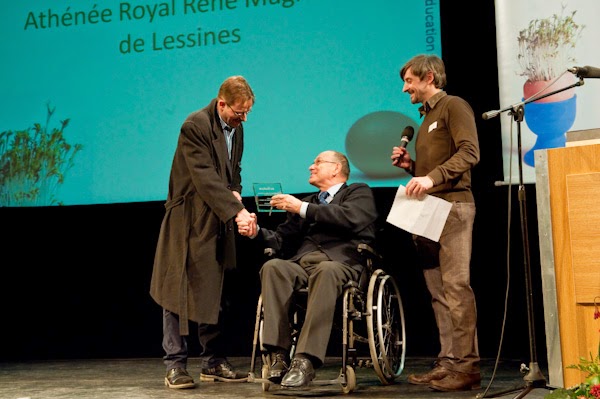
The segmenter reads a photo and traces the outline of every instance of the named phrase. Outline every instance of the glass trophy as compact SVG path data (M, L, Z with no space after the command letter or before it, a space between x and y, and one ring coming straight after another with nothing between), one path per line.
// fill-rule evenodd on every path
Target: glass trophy
M285 212L284 210L280 210L275 208L271 206L270 202L272 195L283 193L281 183L254 183L253 186L256 204L258 212L269 212L270 215L273 212Z

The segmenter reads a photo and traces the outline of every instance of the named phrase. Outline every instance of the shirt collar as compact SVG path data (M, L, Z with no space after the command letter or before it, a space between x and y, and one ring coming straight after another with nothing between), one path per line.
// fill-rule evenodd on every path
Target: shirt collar
M344 183L339 183L333 186L332 186L326 190L332 198L334 197Z
M430 97L419 109L421 116L423 116L436 106L435 105L448 94L444 91L442 90Z
M231 132L234 132L235 130L235 128L231 127L219 117L220 123L223 130L223 131L227 130Z

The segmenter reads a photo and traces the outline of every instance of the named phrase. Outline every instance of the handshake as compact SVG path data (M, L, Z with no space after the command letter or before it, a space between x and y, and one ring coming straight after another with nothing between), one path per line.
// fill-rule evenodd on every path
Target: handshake
M257 217L255 213L249 213L246 209L242 209L237 215L235 219L240 235L253 238L257 235L258 231ZM291 195L287 194L274 194L270 201L270 205L278 209L293 213L300 213L302 201Z
M235 219L238 227L238 231L240 235L248 237L253 238L257 235L258 229L257 221L257 217L255 213L250 213L244 208L238 213Z

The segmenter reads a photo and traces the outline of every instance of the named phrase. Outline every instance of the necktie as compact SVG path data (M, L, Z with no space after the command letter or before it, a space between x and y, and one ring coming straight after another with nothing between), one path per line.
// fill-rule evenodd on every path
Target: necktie
M320 204L324 204L326 205L329 203L325 200L328 198L329 194L327 191L323 191L325 192L320 192L318 196L319 202Z

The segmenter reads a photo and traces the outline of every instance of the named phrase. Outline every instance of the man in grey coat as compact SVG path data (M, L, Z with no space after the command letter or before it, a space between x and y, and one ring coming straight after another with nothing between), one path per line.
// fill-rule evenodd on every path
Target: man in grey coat
M242 203L241 162L244 145L244 124L255 100L252 89L242 76L231 76L223 82L216 97L206 107L190 114L182 124L170 174L168 196L157 244L150 290L151 297L163 308L163 335L164 363L166 367L165 385L171 388L191 388L196 385L187 370L189 321L195 322L198 328L198 338L201 346L200 361L201 370L200 379L204 381L244 381L246 376L235 371L225 356L220 323L221 301L225 270L236 268L235 234L234 223L235 218L251 223L257 216L247 211Z

